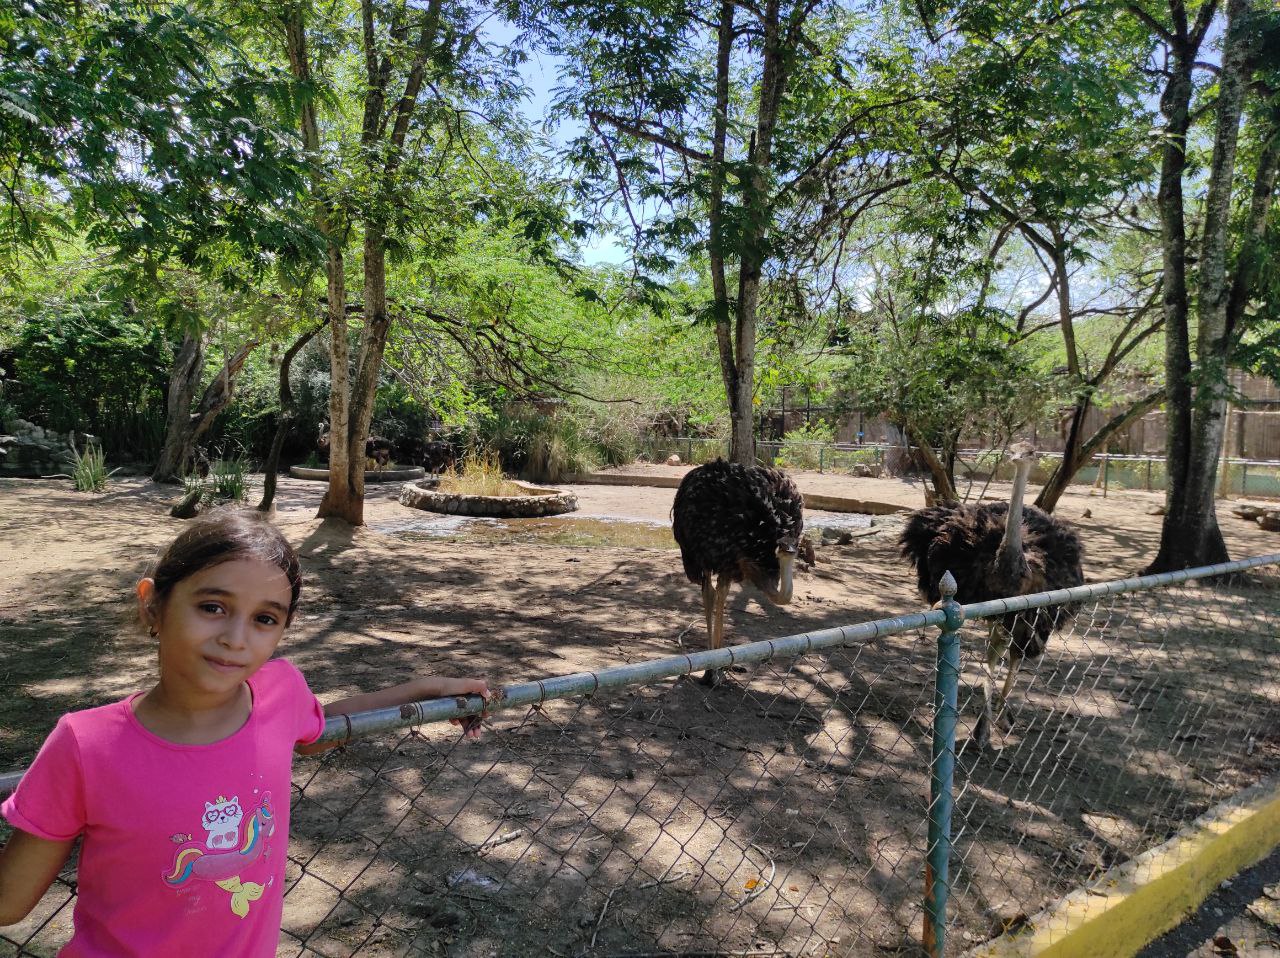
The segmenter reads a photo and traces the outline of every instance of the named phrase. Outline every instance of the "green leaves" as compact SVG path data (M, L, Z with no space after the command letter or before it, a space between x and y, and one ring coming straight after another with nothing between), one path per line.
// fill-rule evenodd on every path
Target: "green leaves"
M116 249L122 258L145 252L157 260L172 255L189 264L199 262L203 245L224 238L238 245L246 261L265 268L272 256L298 257L314 253L315 242L287 211L301 184L297 147L276 110L290 98L278 76L249 62L219 22L181 5L167 8L120 0L76 8L46 0L34 0L19 12L12 0L5 0L0 20L15 24L0 60L0 175L7 188L0 200L0 264L11 268L22 249L49 256L53 238L78 228L94 243ZM68 207L66 215L48 212L53 205Z

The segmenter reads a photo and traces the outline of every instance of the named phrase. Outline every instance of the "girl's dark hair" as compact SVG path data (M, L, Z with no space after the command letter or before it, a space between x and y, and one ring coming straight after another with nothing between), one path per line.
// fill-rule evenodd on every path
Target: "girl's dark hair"
M290 621L298 605L302 582L300 563L296 552L280 532L260 513L241 510L220 510L195 519L171 544L160 557L151 573L157 600L163 602L178 582L207 568L229 561L244 559L255 559L274 565L284 572L290 584L291 594L288 616Z

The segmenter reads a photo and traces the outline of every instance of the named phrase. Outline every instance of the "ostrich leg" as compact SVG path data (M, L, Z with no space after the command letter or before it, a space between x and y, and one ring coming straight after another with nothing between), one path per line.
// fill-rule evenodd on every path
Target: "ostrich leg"
M710 633L709 648L714 649L722 648L723 642L725 605L728 592L732 582L728 576L720 573L715 584L713 600L714 608L711 614L715 628ZM703 680L704 684L713 687L719 684L722 678L722 671L718 669L709 669L704 673Z
M1001 721L1006 729L1011 728L1011 721L1004 713L1007 700L1014 686L1016 678L1023 659L1010 650L1008 659L1006 676L996 705L995 714L996 718Z
M715 639L714 614L714 588L709 572L702 579L702 594L706 626L707 648L713 648Z
M983 666L984 678L983 713L980 717L974 733L974 738L979 748L986 748L990 741L990 731L994 723L994 703L996 695L996 672L1000 659L1008 648L1010 639L1001 621L993 622L989 631L986 658ZM1006 690L1008 687L1008 680L1006 676Z

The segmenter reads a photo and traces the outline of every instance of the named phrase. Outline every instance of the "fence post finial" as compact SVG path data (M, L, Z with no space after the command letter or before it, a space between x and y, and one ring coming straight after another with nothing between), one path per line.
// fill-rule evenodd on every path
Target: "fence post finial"
M943 573L939 583L939 589L944 602L951 601L954 597L958 589L958 585L952 573L948 570Z

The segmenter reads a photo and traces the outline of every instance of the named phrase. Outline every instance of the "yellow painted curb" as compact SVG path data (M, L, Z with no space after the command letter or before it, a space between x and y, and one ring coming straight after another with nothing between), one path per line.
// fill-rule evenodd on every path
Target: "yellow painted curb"
M1165 843L1108 872L1086 888L1079 889L1033 917L1021 931L992 940L964 953L970 958L1130 958L1156 937L1180 923L1222 882L1262 859L1280 843L1280 777L1256 785L1210 810Z

